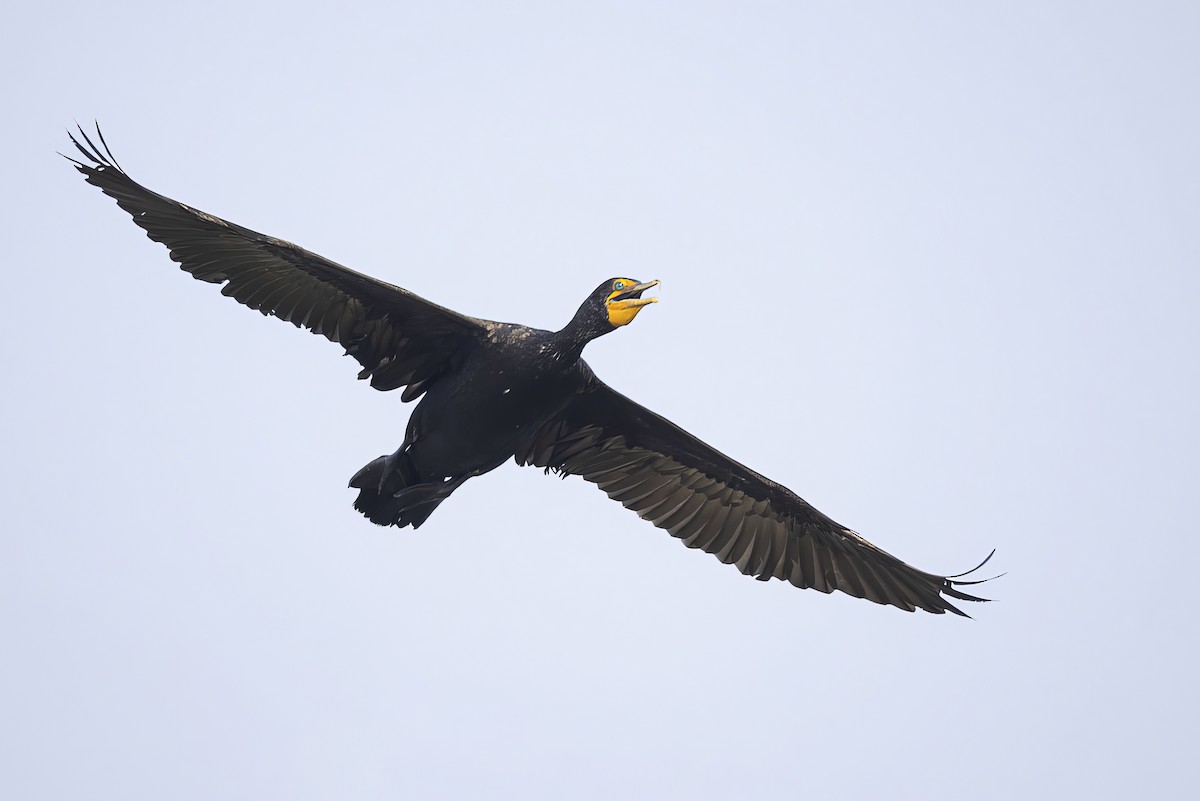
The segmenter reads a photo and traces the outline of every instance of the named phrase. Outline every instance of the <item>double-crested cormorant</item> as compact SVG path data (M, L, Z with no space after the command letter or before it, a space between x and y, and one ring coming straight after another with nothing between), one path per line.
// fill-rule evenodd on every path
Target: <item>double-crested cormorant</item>
M80 128L83 143L70 137L87 161L71 160L88 181L115 200L152 239L169 247L171 258L197 279L222 285L222 293L249 307L307 329L343 346L363 367L357 376L381 391L402 388L402 402L424 396L412 412L401 449L370 462L349 481L359 492L353 506L376 524L418 527L465 480L489 472L507 460L582 477L691 548L700 548L759 580L777 578L827 593L835 590L907 610L964 614L948 600L983 601L957 588L978 582L927 573L902 562L818 511L793 492L722 454L680 428L604 385L580 357L586 343L630 323L655 298L642 295L657 284L618 276L593 289L565 328L555 332L473 318L434 304L403 289L353 271L294 245L220 219L148 190L129 178L116 162L97 128L101 151Z

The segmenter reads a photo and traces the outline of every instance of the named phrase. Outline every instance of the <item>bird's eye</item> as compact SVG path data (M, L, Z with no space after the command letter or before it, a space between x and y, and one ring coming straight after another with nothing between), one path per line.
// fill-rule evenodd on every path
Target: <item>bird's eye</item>
M613 287L616 290L622 290L625 286L625 282L619 280L614 282Z

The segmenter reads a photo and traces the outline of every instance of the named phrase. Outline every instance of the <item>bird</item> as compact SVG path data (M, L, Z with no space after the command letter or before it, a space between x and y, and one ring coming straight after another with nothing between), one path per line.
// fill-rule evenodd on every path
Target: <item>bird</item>
M419 528L460 485L511 460L563 476L579 476L690 548L702 550L760 580L777 579L827 594L836 591L899 609L970 617L953 603L988 601L961 589L990 579L964 580L989 561L995 550L974 569L947 577L916 569L830 518L790 490L729 457L602 382L581 357L587 343L631 324L657 297L644 295L660 283L614 276L592 290L563 329L551 331L475 318L436 304L402 288L352 270L291 243L246 228L151 191L130 178L114 158L97 123L95 143L81 126L67 133L83 160L64 155L89 182L114 200L152 240L167 246L171 258L196 279L219 285L221 293L266 316L278 318L339 344L362 367L357 376L381 392L399 389L402 403L417 400L398 451L373 459L350 479L355 509L376 525Z

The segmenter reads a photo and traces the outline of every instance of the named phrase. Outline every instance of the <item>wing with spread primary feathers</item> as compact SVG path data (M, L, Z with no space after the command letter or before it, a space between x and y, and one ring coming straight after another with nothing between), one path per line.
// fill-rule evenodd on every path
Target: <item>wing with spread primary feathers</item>
M461 357L467 347L487 333L487 323L438 306L406 290L349 269L288 242L247 229L148 190L131 179L116 162L97 128L102 151L80 130L84 144L70 137L87 161L71 160L87 180L115 200L152 239L167 246L172 259L197 279L222 285L222 293L265 315L278 317L342 345L362 366L359 376L381 391L405 387L402 397L406 402L420 395Z
M836 590L906 610L966 615L948 600L986 601L957 589L978 581L955 581L961 576L941 576L918 570L876 547L855 532L831 520L794 493L719 452L677 426L593 379L588 390L576 396L565 410L541 427L526 448L516 454L517 462L582 477L691 548L699 548L761 580L776 578L827 593Z

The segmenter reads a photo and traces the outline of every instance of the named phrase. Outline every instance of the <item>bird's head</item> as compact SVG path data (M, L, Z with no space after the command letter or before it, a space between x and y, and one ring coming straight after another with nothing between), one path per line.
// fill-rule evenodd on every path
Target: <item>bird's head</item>
M641 297L643 293L659 284L657 280L644 283L634 279L617 277L603 282L587 297L570 322L560 333L569 342L580 348L589 341L629 324L642 308L657 301L657 297L645 298Z
M643 283L629 278L617 277L602 283L595 291L590 300L602 309L604 318L614 329L629 324L646 305L659 301L657 297L643 298L642 293L660 284L658 280Z

